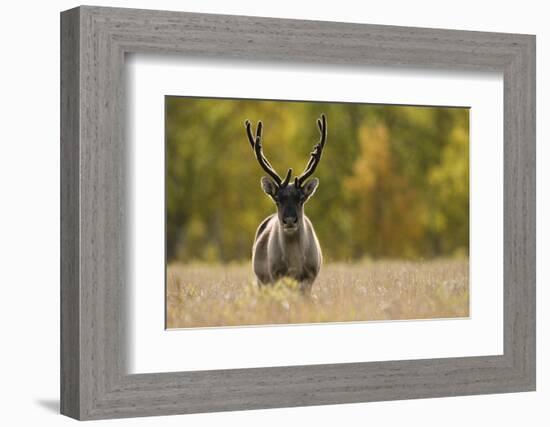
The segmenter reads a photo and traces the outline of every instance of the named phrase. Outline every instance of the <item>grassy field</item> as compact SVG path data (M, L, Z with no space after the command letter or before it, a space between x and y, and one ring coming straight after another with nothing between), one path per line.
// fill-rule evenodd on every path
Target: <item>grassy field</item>
M467 317L469 313L469 269L468 260L436 260L423 262L381 261L348 264L344 263L325 264L313 287L311 297L304 297L295 289L297 284L290 280L285 280L271 287L258 288L254 283L250 264L236 265L172 264L167 267L167 328L178 328L272 324L283 324L383 320Z

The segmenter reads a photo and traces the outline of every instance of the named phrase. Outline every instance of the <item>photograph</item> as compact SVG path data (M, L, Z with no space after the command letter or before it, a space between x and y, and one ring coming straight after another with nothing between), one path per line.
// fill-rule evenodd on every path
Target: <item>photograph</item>
M462 318L469 317L469 107L418 106L284 100L236 99L165 96L166 329L317 323Z

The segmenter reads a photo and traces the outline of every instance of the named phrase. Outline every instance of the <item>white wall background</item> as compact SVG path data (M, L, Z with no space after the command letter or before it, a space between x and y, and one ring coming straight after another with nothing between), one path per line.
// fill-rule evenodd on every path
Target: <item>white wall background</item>
M79 2L58 0L47 2L7 2L2 6L0 86L0 285L2 292L0 300L1 337L0 361L3 368L0 378L0 424L5 425L67 425L73 421L58 414L59 350L59 11L76 6ZM538 391L533 393L463 397L195 415L108 421L110 425L132 426L161 425L215 426L221 425L257 426L311 424L318 426L348 425L467 426L485 422L499 426L545 426L550 424L550 371L547 364L550 336L548 332L550 293L544 285L550 280L549 264L544 262L550 256L548 219L550 212L547 184L550 178L550 149L546 142L550 136L548 122L543 122L550 114L548 79L550 72L550 30L545 2L532 0L518 2L461 0L455 3L428 0L368 2L341 0L330 2L301 2L286 0L263 2L256 0L118 1L94 1L98 5L340 21L492 31L528 33L537 34L538 212L538 314Z

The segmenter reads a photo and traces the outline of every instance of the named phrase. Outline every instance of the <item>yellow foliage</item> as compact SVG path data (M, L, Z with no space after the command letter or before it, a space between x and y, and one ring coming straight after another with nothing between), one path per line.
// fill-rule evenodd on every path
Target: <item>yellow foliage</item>
M185 262L200 261L227 263L248 260L256 228L263 219L275 211L274 203L260 190L260 177L265 174L258 165L245 134L244 119L264 122L263 151L280 175L291 167L296 175L302 171L319 136L315 121L324 112L328 121L328 139L321 163L315 174L321 181L315 195L305 206L305 212L312 221L327 259L343 261L369 258L429 258L452 255L457 252L468 253L469 217L469 147L468 110L464 108L376 105L365 104L166 97L166 248L168 260Z
M411 257L417 255L423 249L416 244L423 234L422 211L423 207L422 202L417 196L417 192L401 174L392 156L389 130L381 124L371 128L365 125L359 131L359 155L354 165L353 174L344 181L344 187L355 201L353 208L358 212L354 217L354 243L357 248L374 256L398 256Z

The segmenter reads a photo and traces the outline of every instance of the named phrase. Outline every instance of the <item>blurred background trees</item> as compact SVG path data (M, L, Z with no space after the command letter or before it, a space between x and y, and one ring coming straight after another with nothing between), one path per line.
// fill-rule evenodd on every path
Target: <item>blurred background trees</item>
M315 121L323 111L328 117L328 138L322 161L315 175L320 179L320 187L305 208L316 229L326 259L347 261L365 258L428 258L468 254L469 236L469 110L464 108L422 107L336 103L294 102L166 97L166 224L168 261L226 262L248 260L256 228L264 217L275 211L274 204L260 189L260 178L264 175L245 136L244 119L264 121L264 153L281 175L291 166L296 174L302 171L319 136Z

